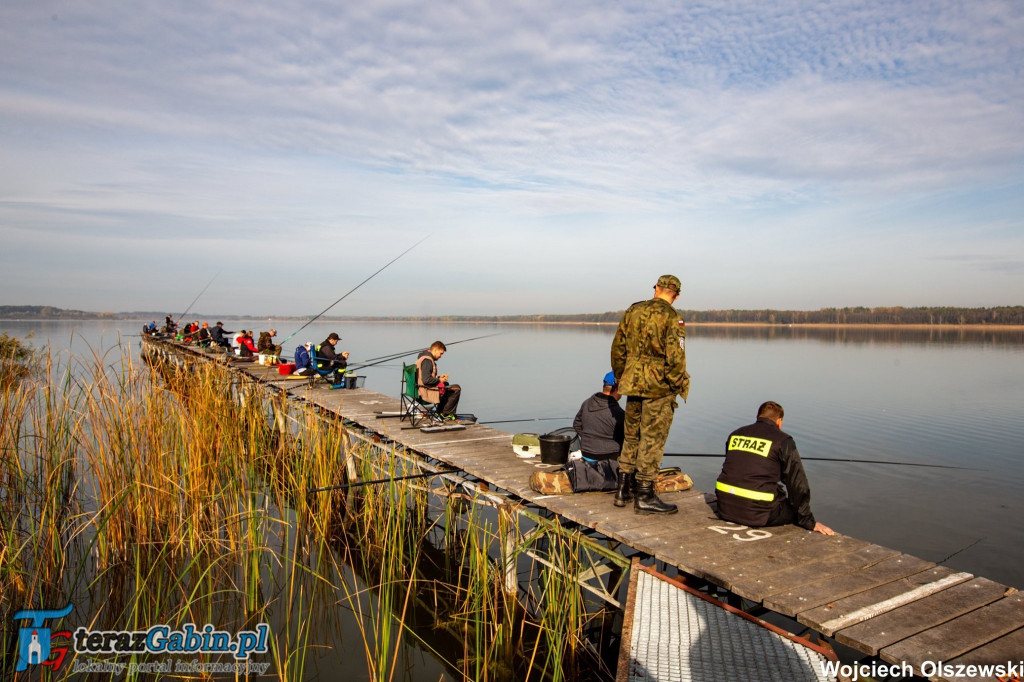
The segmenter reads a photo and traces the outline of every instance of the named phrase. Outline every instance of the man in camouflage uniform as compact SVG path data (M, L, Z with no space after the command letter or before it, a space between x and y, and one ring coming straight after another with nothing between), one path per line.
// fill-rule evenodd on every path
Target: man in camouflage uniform
M611 365L621 392L627 396L624 444L619 458L618 483L614 504L621 507L633 498L635 512L642 514L669 514L677 511L676 505L662 502L653 491L653 485L659 471L664 449L676 406L676 395L681 395L685 402L690 384L685 361L685 333L679 313L673 306L681 291L680 279L672 275L662 275L654 286L654 298L633 304L625 313L619 324L611 348ZM634 480L636 488L635 499L632 490Z

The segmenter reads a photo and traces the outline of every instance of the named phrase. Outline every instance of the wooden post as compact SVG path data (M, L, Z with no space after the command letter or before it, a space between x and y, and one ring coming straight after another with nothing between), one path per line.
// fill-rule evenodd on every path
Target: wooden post
M517 547L519 542L518 531L515 514L502 505L499 509L500 525L506 528L502 542L502 557L504 576L504 591L510 596L515 596L518 591L518 583L517 566L518 552Z

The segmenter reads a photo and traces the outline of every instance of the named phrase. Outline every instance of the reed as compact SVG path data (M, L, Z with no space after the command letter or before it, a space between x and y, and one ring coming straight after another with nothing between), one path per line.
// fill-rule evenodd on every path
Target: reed
M507 538L518 533L514 515L497 514L447 481L392 481L351 491L309 492L346 482L346 462L354 463L359 480L391 479L417 471L392 448L356 443L342 426L308 409L297 409L213 363L136 365L129 355L95 354L63 363L47 360L0 392L0 620L9 624L14 611L75 603L73 621L93 629L145 629L154 624L215 623L220 629L250 629L262 621L271 624L270 674L280 680L304 680L314 675L326 635L339 644L344 636L334 605L340 602L356 615L355 626L369 679L384 681L407 676L406 645L410 639L435 652L454 675L473 680L561 679L572 672L588 613L573 578L555 571L539 573L540 606L531 617L504 588ZM575 571L572 533L551 545L551 563ZM0 676L11 677L14 657L0 655ZM8 629L0 633L0 649L11 653L14 633Z

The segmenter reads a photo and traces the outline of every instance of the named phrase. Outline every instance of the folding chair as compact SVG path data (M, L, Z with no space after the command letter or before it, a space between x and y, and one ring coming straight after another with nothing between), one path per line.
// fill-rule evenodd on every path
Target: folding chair
M381 419L399 417L401 422L408 420L411 426L406 428L419 428L424 431L453 430L462 430L466 428L463 424L447 423L439 414L439 405L422 400L419 395L416 379L416 364L408 365L403 363L400 392L400 412L376 412L376 418Z
M322 358L318 358L317 354L317 350L315 346L310 346L310 365L313 371L309 376L309 388L314 387L318 379L322 379L329 384L331 389L341 388L345 386L344 380L342 377L346 370L341 368L335 369L329 369L320 366L320 362L330 362ZM335 383L334 378L342 379L339 383Z
M416 380L416 372L417 368L415 364L409 365L403 363L402 376L400 415L400 421L408 420L413 427L418 427L425 421L432 423L443 421L438 413L439 404L426 402L420 398Z

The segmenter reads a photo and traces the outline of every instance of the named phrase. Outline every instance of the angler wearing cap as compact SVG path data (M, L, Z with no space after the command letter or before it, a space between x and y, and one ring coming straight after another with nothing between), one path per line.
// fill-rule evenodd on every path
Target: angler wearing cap
M205 348L209 346L212 340L211 333L208 322L203 322L197 336L199 346Z
M321 369L334 371L336 375L340 374L339 370L344 371L347 367L347 360L349 356L349 352L336 353L335 347L342 338L336 333L332 332L328 336L323 343L316 347L316 355L318 367Z
M272 329L260 333L259 339L257 345L258 352L266 355L281 356L282 345L274 344L273 340L277 333L276 329Z
M227 349L231 349L231 344L228 337L224 336L234 333L233 331L224 330L222 321L218 321L210 331L210 336L214 343L223 348Z
M583 403L575 417L573 427L581 439L582 457L589 461L614 460L618 458L623 445L625 412L618 403L620 396L613 372L608 372L603 378L603 391L594 394Z
M634 304L627 309L617 329L611 348L611 364L619 391L627 397L625 416L623 448L618 460L619 466L614 504L621 507L633 498L635 512L642 514L669 514L678 511L676 505L663 502L654 492L653 485L659 471L664 449L676 407L676 394L687 398L691 378L686 370L685 333L680 314L673 306L681 291L681 281L673 275L662 275L654 287L654 298ZM635 499L632 489L635 480Z

